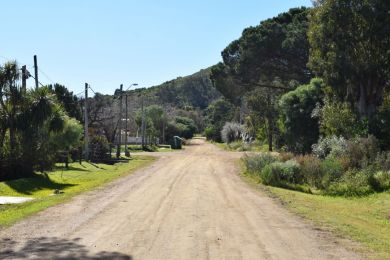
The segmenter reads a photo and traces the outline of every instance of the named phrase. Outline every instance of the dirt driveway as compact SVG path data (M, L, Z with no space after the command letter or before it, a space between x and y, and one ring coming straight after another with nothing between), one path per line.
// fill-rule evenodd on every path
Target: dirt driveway
M250 187L239 178L234 160L242 155L237 153L225 152L201 140L196 140L182 152L155 154L161 157L156 163L133 174L120 179L99 189L76 197L68 203L52 207L9 228L0 231L0 259L28 258L37 259L94 259L98 258L115 259L283 259L358 259L356 255L344 249L322 232L315 230L298 218L288 212L272 199Z

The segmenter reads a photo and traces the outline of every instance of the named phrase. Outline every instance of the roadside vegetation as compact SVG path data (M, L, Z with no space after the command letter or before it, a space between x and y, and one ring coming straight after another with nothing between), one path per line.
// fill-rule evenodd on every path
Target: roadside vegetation
M130 174L136 170L149 164L154 161L154 158L147 156L134 156L132 160L128 163L119 163L114 165L100 164L94 164L83 162L81 165L77 163L70 163L68 170L62 165L56 165L53 171L43 174L39 174L31 178L24 178L2 182L0 184L0 196L25 196L34 198L34 200L22 204L4 205L0 205L0 227L7 226L23 218L49 207L65 201L76 195L93 189L120 177Z
M282 204L293 212L311 221L323 230L330 231L343 238L347 238L360 243L358 244L346 244L346 246L351 247L369 258L376 259L386 259L390 258L390 191L379 193L375 193L365 196L358 196L347 197L341 196L315 195L287 189L269 186L262 186L260 176L247 173L243 175L246 180L271 196L278 199Z
M309 193L336 196L362 196L390 190L390 131L386 131L390 123L388 116L390 111L390 78L389 53L386 47L390 40L390 28L384 24L390 19L387 11L390 6L382 1L347 1L328 0L315 2L314 8L294 8L273 18L261 22L258 26L246 28L241 37L227 46L222 53L223 61L212 68L211 78L215 86L222 94L223 98L211 103L207 110L205 134L210 141L223 142L222 148L241 151L262 151L266 143L270 152L277 150L278 154L263 154L251 156L244 159L248 173L259 176L262 182L266 185L298 190Z
M216 88L222 93L223 97L210 105L207 111L205 134L208 139L215 142L223 149L238 151L253 151L243 158L246 177L262 184L296 212L367 246L378 259L389 258L390 238L390 196L390 54L387 47L390 43L390 17L388 13L390 2L377 0L368 1L346 0L313 1L314 8L294 8L273 18L262 21L259 25L247 28L243 32L241 37L230 44L221 52L223 61L212 68L211 78ZM267 146L268 153L264 152L264 145Z

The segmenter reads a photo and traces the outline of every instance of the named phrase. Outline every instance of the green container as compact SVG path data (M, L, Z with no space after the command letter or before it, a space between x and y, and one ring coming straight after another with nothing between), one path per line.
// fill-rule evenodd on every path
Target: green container
M178 136L174 136L171 143L171 148L174 149L182 149L182 139Z

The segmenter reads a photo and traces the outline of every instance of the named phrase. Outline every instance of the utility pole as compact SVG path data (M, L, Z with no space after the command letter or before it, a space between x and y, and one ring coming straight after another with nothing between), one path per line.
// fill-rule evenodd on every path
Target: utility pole
M26 92L26 81L28 77L27 76L27 72L26 65L23 65L21 69L22 71L22 93L25 94Z
M125 97L125 107L126 115L125 132L125 155L126 157L130 157L130 153L129 153L127 145L128 133L128 96L126 92Z
M38 83L39 85L38 76L38 68L37 59L37 55L34 55L34 62L35 78L35 86L37 90L39 86Z
M118 126L119 130L118 141L117 146L116 157L118 158L120 157L121 149L121 139L122 133L121 135L122 127L122 98L123 84L121 84L120 87L119 109L119 122Z
M85 96L84 115L84 133L85 151L85 160L88 161L89 157L89 144L88 119L88 83L85 83Z

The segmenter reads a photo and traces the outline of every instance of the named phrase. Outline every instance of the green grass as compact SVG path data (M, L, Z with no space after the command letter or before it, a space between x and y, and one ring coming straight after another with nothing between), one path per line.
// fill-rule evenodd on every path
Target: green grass
M46 175L41 174L34 178L28 178L15 180L4 182L0 182L0 196L26 196L35 198L35 200L21 204L5 205L0 205L0 227L8 226L23 218L49 207L65 201L74 196L81 193L95 188L122 176L129 174L140 168L149 164L156 159L149 156L134 156L132 160L128 163L119 163L115 165L96 164L84 163L81 165L77 163L72 163L68 170L58 168L54 171L50 172ZM56 188L65 192L63 194L52 196L51 195Z
M144 152L141 145L128 145L128 149L130 153L135 152ZM169 148L171 147L166 145L163 147L157 147L156 153L157 152L171 152L176 150ZM124 153L125 151L125 146L123 145L121 145L121 152ZM112 151L113 155L115 155L116 151L116 146Z
M246 180L247 180L264 190L268 191L271 196L275 196L281 200L284 205L294 212L312 221L317 225L325 229L333 232L342 237L346 238L359 242L356 250L374 259L390 259L390 191L386 192L373 194L368 196L351 198L315 195L289 190L267 186L266 187L259 183L259 179L251 175L244 174Z
M229 151L243 151L262 152L268 152L268 145L266 144L262 144L262 145L257 142L255 142L249 145L247 143L246 145L244 144L240 141L236 142L233 142L229 144L225 143L212 142L216 145L216 146L224 150Z

